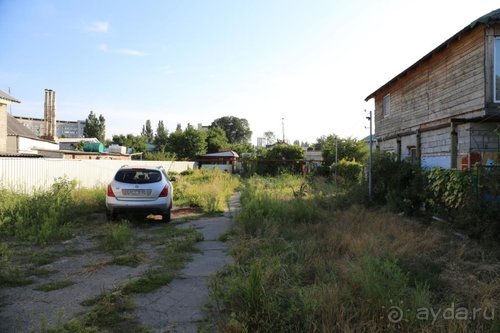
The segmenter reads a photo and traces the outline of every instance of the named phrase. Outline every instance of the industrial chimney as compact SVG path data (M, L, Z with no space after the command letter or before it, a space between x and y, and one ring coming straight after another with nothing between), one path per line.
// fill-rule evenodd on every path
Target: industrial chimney
M56 110L55 103L55 91L49 89L45 89L44 117L44 138L48 140L55 141L57 140L57 132L56 121L55 108Z

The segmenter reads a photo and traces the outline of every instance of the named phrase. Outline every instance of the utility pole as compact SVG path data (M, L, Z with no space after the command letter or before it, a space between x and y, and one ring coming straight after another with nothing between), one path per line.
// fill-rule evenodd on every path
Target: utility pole
M336 135L335 142L335 163L337 166L338 158L338 138Z
M285 143L285 137L284 122L284 118L282 118L282 135L283 143Z
M365 118L370 122L369 126L370 130L369 139L370 142L369 147L369 157L368 176L368 189L369 199L371 202L372 198L372 142L373 144L372 135L372 111L370 111L369 114L370 115Z

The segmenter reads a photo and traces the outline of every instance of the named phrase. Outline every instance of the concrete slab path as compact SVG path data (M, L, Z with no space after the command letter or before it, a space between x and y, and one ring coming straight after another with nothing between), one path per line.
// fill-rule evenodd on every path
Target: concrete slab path
M193 255L191 261L187 263L178 276L170 284L151 293L134 296L136 307L136 315L140 323L148 327L154 332L197 332L198 326L205 318L202 308L209 302L208 283L209 276L221 269L224 265L232 262L232 258L227 254L228 244L218 240L222 234L229 229L233 222L233 212L239 208L239 195L231 198L229 211L220 217L206 218L181 224L179 227L184 228L193 227L203 234L204 240L196 245L200 252Z

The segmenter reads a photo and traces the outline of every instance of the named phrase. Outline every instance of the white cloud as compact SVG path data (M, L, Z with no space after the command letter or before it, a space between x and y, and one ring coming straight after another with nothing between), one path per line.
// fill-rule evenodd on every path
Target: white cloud
M144 52L139 50L129 49L114 49L113 52L126 55L133 56L144 56L147 54Z
M146 55L146 53L142 51L138 50L125 48L126 49L118 49L110 47L105 43L101 43L98 47L100 51L104 52L108 52L131 56L141 57Z
M108 32L110 25L110 23L105 21L94 21L96 22L92 22L89 26L88 24L86 28L87 31L96 32L100 32L104 33Z

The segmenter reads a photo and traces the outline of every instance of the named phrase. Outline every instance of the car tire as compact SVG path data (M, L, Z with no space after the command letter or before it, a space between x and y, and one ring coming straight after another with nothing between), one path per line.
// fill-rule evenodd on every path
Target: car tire
M106 213L106 217L107 221L115 221L117 218L117 213L115 211L107 210Z
M168 209L168 210L162 213L162 222L170 222L171 220L171 209Z

